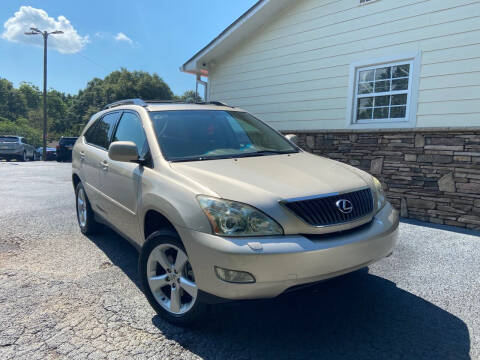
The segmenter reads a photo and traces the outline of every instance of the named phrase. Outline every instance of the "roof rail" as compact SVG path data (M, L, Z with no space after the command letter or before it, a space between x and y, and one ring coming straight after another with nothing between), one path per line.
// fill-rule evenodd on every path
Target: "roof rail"
M221 106L230 107L234 107L219 101L209 101L207 102L198 102L195 104L212 105Z
M205 102L201 101L197 102L190 102L179 100L146 100L145 102L148 104L182 104L203 105L212 105L230 107L234 107L219 101L213 101Z
M176 103L180 104L184 104L187 102L180 100L146 100L145 102L148 104L176 104Z
M136 98L138 99L129 99L117 101L107 105L102 109L104 110L112 108L123 105L132 105L147 106L147 104L144 100L140 99Z
M234 107L220 101L198 102L187 102L180 100L153 100L131 99L125 99L127 100L122 100L114 102L105 106L102 110L110 109L118 106L125 105L137 105L145 107L151 104L189 104L208 105L212 105L230 107Z

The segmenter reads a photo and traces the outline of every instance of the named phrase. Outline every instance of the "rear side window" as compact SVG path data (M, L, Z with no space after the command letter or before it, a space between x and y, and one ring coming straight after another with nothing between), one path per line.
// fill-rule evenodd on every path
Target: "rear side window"
M112 141L130 141L134 142L137 146L138 153L141 158L145 157L145 156L148 151L148 146L146 137L141 121L139 117L133 113L129 112L125 112L122 116Z
M14 143L19 141L19 138L17 137L10 137L6 136L8 137L0 137L0 142L7 142Z
M115 112L113 113L109 113L105 115L100 119L95 122L86 132L85 136L87 143L98 146L102 148L107 149L109 145L111 136L115 126L117 120L119 116L119 112Z

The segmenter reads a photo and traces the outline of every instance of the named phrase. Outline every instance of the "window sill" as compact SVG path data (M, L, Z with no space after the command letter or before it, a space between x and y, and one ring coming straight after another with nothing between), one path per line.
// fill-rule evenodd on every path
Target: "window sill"
M415 124L410 121L391 121L375 122L371 121L373 122L359 123L349 123L347 127L347 129L372 129L393 128L414 128Z
M351 125L356 125L375 124L382 124L401 123L408 123L408 119L404 118L399 118L395 119L394 118L390 119L379 119L363 120L359 120L356 122L352 122Z

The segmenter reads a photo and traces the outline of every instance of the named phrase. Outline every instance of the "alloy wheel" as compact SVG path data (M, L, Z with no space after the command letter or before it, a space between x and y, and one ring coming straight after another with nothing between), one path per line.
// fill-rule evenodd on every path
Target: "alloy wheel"
M79 223L81 227L85 227L86 226L87 218L87 209L86 198L85 193L83 188L78 189L77 198L77 215Z
M147 277L149 287L156 301L167 311L175 315L180 315L189 311L194 305L197 299L198 290L191 265L184 250L172 244L161 244L154 248L149 255L147 262Z

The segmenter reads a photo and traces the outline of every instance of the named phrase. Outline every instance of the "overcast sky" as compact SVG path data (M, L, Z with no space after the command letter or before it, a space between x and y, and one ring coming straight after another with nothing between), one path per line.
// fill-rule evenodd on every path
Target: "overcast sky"
M30 1L3 1L0 12L0 47L0 77L10 80L17 86L22 81L31 82L41 88L43 79L43 54L41 36L27 36L23 34L33 25L41 29L60 29L66 34L49 37L49 49L48 86L72 94L85 87L86 83L94 77L102 77L123 66L129 70L141 70L158 73L168 84L176 94L181 94L186 90L193 89L195 84L194 76L181 73L178 68L195 53L209 42L256 2L256 0L184 0L114 1L88 0L76 1L54 0L45 1L34 0Z

